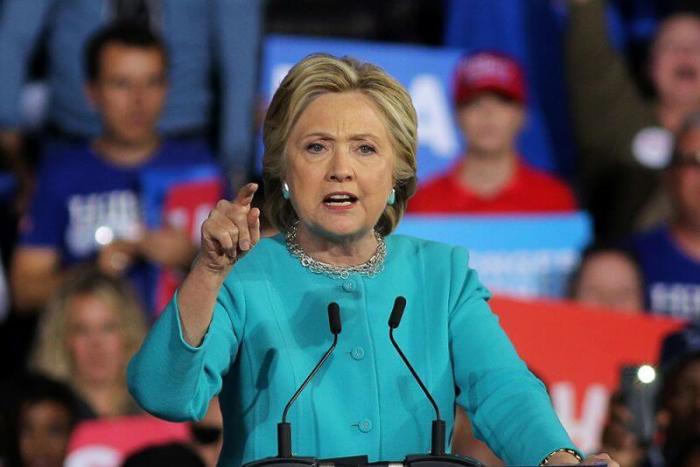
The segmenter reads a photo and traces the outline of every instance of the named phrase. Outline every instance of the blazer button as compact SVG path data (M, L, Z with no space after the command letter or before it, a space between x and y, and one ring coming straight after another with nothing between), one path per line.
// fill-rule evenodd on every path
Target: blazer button
M362 360L365 356L365 352L363 348L359 346L356 347L351 350L351 355L353 359L358 360Z
M367 433L371 431L373 427L372 422L368 419L364 419L359 422L358 427L361 432L366 433Z
M343 288L346 292L350 292L354 290L355 289L355 285L352 280L348 280L344 282L342 286Z

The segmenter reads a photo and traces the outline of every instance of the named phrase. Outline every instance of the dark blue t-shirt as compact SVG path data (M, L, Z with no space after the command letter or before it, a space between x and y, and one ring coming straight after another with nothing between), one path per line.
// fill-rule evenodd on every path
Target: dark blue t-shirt
M638 257L646 283L647 304L651 312L688 319L700 319L700 261L689 256L676 245L667 226L663 226L649 231L643 232L632 237L631 246Z
M184 142L165 140L150 159L142 165L134 167L122 167L109 162L86 145L60 147L60 151L45 155L38 177L37 189L28 213L22 221L20 243L25 246L54 248L60 253L62 267L68 267L77 263L94 259L102 245L112 239L136 240L142 231L143 221L143 198L142 182L144 175L153 171L179 169L185 171L197 166L214 164L213 157L204 144L197 142ZM129 277L149 308L152 304L153 270L146 262L139 262L129 272Z

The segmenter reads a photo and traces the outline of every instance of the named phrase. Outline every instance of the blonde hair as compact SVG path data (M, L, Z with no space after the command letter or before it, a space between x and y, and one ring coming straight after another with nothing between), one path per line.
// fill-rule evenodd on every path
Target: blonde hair
M90 295L98 297L105 303L120 317L125 343L126 356L130 358L137 351L145 336L146 326L143 310L131 289L123 280L111 277L91 266L75 270L61 285L49 300L39 322L37 336L30 359L30 366L35 370L60 381L72 384L72 362L67 347L67 321L72 299L78 296Z
M405 212L407 201L415 192L417 179L416 172L417 118L410 96L401 84L376 65L360 62L348 57L338 58L324 54L315 54L306 57L294 66L285 77L273 97L265 118L263 130L264 153L263 164L263 175L266 198L264 209L269 220L279 230L286 232L299 219L290 202L282 197L282 185L286 171L285 148L292 129L302 113L315 98L326 93L360 92L372 100L384 118L396 156L393 177L396 195L394 204L387 206L374 228L383 236L392 232Z

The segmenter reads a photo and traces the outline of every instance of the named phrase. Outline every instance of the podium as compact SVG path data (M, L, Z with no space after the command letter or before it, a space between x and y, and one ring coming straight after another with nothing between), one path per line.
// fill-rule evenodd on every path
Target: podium
M408 455L402 460L369 462L366 455L339 458L323 459L319 459L304 457L277 457L264 459L246 464L243 467L304 467L308 466L321 467L359 467L372 466L383 467L462 467L466 466L477 467L486 467L482 463L475 459L456 455L446 454L440 455L422 454Z
M357 456L340 458L326 459L302 458L270 458L245 464L243 467L304 467L308 466L319 467L453 467L464 466L487 467L486 465L472 458L449 454L444 456L418 455L412 455L406 456L402 461L384 461L368 462L368 456ZM570 465L566 465L548 464L549 467L570 467ZM512 466L515 467L537 467L535 466Z

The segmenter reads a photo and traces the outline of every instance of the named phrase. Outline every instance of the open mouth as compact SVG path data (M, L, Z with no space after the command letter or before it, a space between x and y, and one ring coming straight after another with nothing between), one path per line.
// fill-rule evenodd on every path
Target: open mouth
M324 197L323 202L326 206L333 207L347 207L352 205L358 200L357 196L350 193L333 193Z

